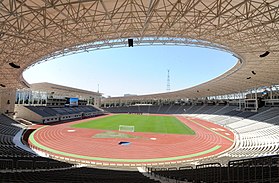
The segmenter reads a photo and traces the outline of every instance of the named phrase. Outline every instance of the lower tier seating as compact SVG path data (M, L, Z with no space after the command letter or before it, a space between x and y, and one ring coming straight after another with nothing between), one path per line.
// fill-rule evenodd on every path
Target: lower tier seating
M118 171L101 169L89 168L71 168L73 169L61 170L44 171L28 172L2 173L0 173L0 182L7 183L20 183L24 182L33 183L63 183L67 182L76 183L134 183L152 183L157 182L146 177L140 173L135 171Z
M226 165L222 166L218 163L211 163L207 164L199 165L194 168L192 167L167 168L149 168L149 172L162 178L163 177L174 179L173 183L181 180L182 181L186 181L198 183L210 182L228 182L232 183L247 182L247 183L254 182L252 183L261 182L272 183L279 182L279 155L275 156L271 156L256 158L231 161Z
M265 122L261 122L253 120L234 117L209 115L204 114L202 115L196 115L194 116L226 127L234 131L235 137L235 145L230 151L220 156L222 157L226 156L232 158L255 157L265 156L270 155L275 155L279 153L279 136L278 132L279 130L279 126Z

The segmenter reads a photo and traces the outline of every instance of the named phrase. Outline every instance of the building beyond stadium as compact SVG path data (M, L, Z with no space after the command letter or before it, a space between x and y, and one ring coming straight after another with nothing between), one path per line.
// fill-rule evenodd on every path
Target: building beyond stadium
M76 119L81 119L85 117L90 117L98 115L99 110L95 110L94 106L98 107L100 105L102 94L95 92L83 90L75 88L69 87L48 83L36 83L30 85L30 88L24 89L18 89L16 93L15 118L22 118L33 122L42 123L46 123L53 122Z

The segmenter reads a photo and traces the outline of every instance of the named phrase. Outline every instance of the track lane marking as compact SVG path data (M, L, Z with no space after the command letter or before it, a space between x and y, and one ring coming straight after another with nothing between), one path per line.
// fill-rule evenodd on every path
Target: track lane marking
M221 146L219 145L217 145L211 148L204 151L199 152L191 154L189 154L181 156L172 157L160 158L140 159L126 159L108 158L94 157L81 155L64 152L47 147L43 145L36 141L34 136L35 134L39 129L30 134L29 139L33 146L34 146L41 149L46 151L52 153L66 157L70 157L75 158L89 160L101 161L110 162L123 162L136 163L134 162L141 163L147 163L165 161L170 161L181 160L196 157L210 153L215 151L221 148ZM41 129L45 127L40 128Z
M230 139L230 138L219 133L215 131L210 128L203 125L189 118L185 117L185 119L186 119L204 128L222 137L232 142L234 142L234 140Z

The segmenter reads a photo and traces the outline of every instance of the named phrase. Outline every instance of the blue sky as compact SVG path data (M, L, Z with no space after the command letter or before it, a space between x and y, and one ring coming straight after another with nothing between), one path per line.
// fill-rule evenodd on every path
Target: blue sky
M187 88L196 85L214 78L218 76L234 66L237 60L232 54L216 50L205 48L181 46L134 46L136 47L115 48L82 53L63 57L36 65L23 73L24 77L29 83L47 82L94 91L97 91L99 83L100 92L107 96L123 96L123 94L138 94L138 95L162 92L166 92L167 84L167 70L170 69L170 85L171 91Z

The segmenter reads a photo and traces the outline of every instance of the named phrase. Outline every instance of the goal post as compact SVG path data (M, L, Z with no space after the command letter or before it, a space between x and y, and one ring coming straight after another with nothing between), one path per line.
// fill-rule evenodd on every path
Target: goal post
M119 131L128 132L134 132L135 128L134 126L123 125L119 125Z

